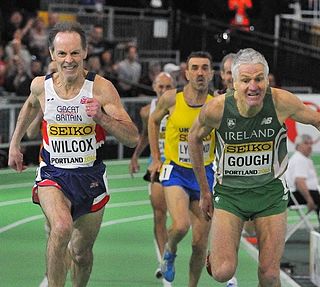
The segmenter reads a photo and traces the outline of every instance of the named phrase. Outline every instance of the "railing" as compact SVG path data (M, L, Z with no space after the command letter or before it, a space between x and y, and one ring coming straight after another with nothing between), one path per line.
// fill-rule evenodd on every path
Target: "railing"
M140 49L147 50L170 50L172 46L173 32L173 12L170 10L146 9L125 8L117 7L103 6L101 11L98 12L95 5L83 5L59 3L50 3L48 7L48 12L55 12L67 14L75 20L79 21L88 32L93 24L102 24L105 29L105 38L111 41L121 42L124 39L136 39Z

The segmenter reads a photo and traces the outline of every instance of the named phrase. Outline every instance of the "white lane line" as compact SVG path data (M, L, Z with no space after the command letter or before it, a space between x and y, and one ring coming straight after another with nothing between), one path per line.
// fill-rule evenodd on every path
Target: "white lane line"
M110 225L124 223L149 219L153 218L153 214L147 214L149 215L144 215L133 217L124 218L110 221L104 222L102 223L101 227L109 226ZM9 230L24 224L34 221L44 218L44 215L37 215L29 217L28 217L8 225L1 228L0 229L0 234L5 232ZM130 204L125 205L128 206L130 206Z
M117 224L130 222L139 221L147 219L149 219L153 218L153 214L148 214L146 215L137 216L133 217L129 217L115 220L104 222L101 225L101 227L109 226L112 225Z
M36 215L34 216L28 217L21 220L20 220L8 225L1 228L0 229L0 234L14 228L24 224L30 222L44 218L44 215Z
M146 205L150 204L150 200L143 200L141 201L136 201L128 203L129 202L125 203L126 202L122 203L107 204L106 207L107 208L109 209L110 208L127 207L129 206Z
M30 198L26 198L22 199L12 200L8 201L0 202L0 207L5 206L13 205L23 203L31 203L31 196Z
M45 215L37 215L29 217L20 220L13 223L0 228L0 234L4 232L9 230L26 223L37 220L45 217L43 216ZM127 207L141 205L149 205L151 201L147 200L143 200L145 201L138 201L121 203L109 204L108 203L107 208L112 208Z
M124 160L113 160L107 161L109 160L104 161L104 162L108 168L108 166L125 165L129 165L130 160L128 159ZM16 173L18 172L14 170L9 168L4 168L6 169L0 169L0 175L3 174L11 174ZM37 166L31 166L33 167L29 167L22 173L31 172L35 172ZM147 158L142 158L138 160L141 163L147 163L149 159Z
M22 188L26 187L30 187L31 188L33 186L34 182L25 182L23 183L19 183L0 185L0 190L9 189ZM118 179L130 179L131 177L131 175L127 174L122 174L118 175L113 175L107 176L108 181L109 180ZM144 177L142 176L146 173L139 173L135 174L135 177Z

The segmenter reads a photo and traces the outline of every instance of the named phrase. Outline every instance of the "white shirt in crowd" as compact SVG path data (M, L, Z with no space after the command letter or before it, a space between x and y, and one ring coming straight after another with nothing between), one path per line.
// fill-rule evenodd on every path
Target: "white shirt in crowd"
M300 152L296 150L289 160L288 168L286 172L286 179L290 190L292 191L296 191L295 180L296 177L304 178L306 179L306 183L309 190L318 190L318 184L319 184L315 167L313 161L309 158L304 155Z

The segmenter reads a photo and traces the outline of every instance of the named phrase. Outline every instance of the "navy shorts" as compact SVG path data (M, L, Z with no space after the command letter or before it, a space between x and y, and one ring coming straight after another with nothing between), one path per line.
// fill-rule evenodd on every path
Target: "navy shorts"
M62 191L65 196L71 201L71 214L74 221L81 216L88 213L97 211L106 205L110 197L108 191L108 187L106 175L106 166L102 163L96 165L92 167L88 167L73 169L65 169L57 168L51 165L47 165L42 161L37 171L37 175L32 192L32 199L35 204L40 204L38 196L38 187L49 186L54 186Z
M170 161L170 163L173 167L168 180L162 180L161 183L164 187L171 186L181 186L186 192L189 195L190 201L196 200L200 200L200 188L195 175L192 168L188 168L182 167ZM214 174L213 165L211 164L205 167L207 179L211 193L213 189L214 179Z

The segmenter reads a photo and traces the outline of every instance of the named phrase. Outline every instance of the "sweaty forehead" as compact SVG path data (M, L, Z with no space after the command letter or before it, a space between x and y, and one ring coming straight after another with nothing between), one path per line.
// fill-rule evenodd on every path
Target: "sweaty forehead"
M189 63L189 67L196 65L197 66L210 65L210 62L208 58L192 57L194 58L190 58Z
M54 40L54 44L56 48L60 46L64 46L73 47L75 48L80 46L81 48L81 38L79 34L75 32L58 32Z
M264 66L261 64L241 64L239 67L239 75L256 76L260 74L264 74Z

